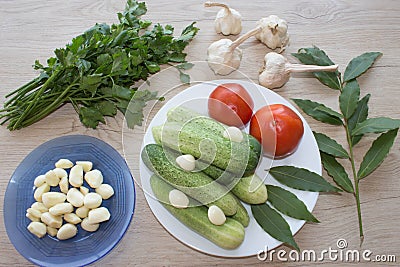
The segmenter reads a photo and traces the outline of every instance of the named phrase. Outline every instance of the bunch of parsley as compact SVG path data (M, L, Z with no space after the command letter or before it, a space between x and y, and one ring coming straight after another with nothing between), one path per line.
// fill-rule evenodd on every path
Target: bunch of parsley
M97 24L74 39L64 48L54 50L55 56L47 59L47 67L35 61L34 68L41 71L39 76L6 96L7 100L4 104L4 108L0 112L1 124L8 122L8 129L15 130L28 126L42 119L66 103L71 103L78 114L81 121L86 127L96 128L100 122L105 123L104 116L115 116L118 110L125 114L132 97L136 108L129 112L136 113L128 123L130 127L141 124L143 118L142 110L146 102L157 98L157 93L148 91L137 91L137 88L131 88L136 81L146 80L149 75L158 72L161 64L174 63L184 63L186 55L183 51L199 30L193 23L185 28L179 37L173 37L173 27L169 25L163 26L159 24L155 25L152 30L147 30L152 22L139 18L148 11L144 2L139 3L134 0L128 0L124 13L118 13L119 24ZM182 73L178 65L178 70Z

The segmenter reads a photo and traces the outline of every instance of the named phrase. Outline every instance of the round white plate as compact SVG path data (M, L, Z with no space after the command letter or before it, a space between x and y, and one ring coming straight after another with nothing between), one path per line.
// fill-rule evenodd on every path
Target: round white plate
M244 86L252 97L254 102L254 112L265 105L277 103L285 104L291 108L301 117L305 129L303 138L296 152L288 157L281 160L276 160L272 161L264 157L257 169L257 173L261 178L266 177L265 183L268 184L278 185L292 192L305 203L309 211L312 211L316 203L319 193L302 191L289 188L279 183L264 171L272 166L291 165L308 169L321 175L321 162L318 147L311 130L308 124L292 104L274 92L259 85L245 81L237 80L218 80L197 84L176 95L166 103L164 105L155 116L148 127L143 140L142 149L146 144L155 143L151 131L151 127L163 124L166 120L167 111L172 108L181 105L191 108L204 115L207 115L207 100L209 95L218 84L230 82L238 83ZM269 236L257 223L251 213L250 205L244 204L250 216L250 224L245 230L245 238L242 244L237 248L233 250L227 250L219 247L188 228L167 211L149 192L152 192L149 180L152 174L146 167L141 159L139 166L142 187L145 193L146 199L153 213L166 230L181 242L196 250L213 255L225 257L243 257L255 255L266 248L269 250L278 246L283 243ZM292 233L295 234L304 225L305 221L294 219L284 215L283 216L290 226Z

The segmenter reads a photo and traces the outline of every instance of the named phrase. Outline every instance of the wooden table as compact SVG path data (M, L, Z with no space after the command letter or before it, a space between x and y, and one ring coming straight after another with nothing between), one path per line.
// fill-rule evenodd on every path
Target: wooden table
M291 38L290 45L285 54L295 52L298 48L316 45L326 51L342 71L351 58L368 51L381 51L384 55L367 74L359 79L363 95L371 93L370 115L400 118L399 100L400 68L400 2L387 0L359 0L351 1L328 0L276 1L230 1L232 6L243 14L244 32L251 29L259 18L275 13L288 21ZM3 0L0 4L0 59L0 95L2 103L6 94L37 75L31 66L36 58L42 61L52 55L55 48L60 47L97 22L113 23L117 21L116 13L123 10L125 1L96 1L92 0L50 1L28 0L11 1ZM168 234L157 221L145 201L143 192L138 187L136 208L133 220L124 238L112 252L94 265L98 266L107 265L123 266L128 265L240 265L261 263L255 256L241 259L226 259L205 255L189 248ZM373 175L361 183L361 198L366 239L361 249L370 249L374 254L389 254L399 256L400 181L398 176L400 155L398 139L387 159ZM3 201L7 183L14 170L25 156L41 143L62 135L83 134L97 137L107 142L123 154L122 133L123 118L120 113L116 118L107 119L107 125L102 125L96 130L84 128L70 105L67 105L47 118L26 129L11 132L0 126L0 143L2 151L0 167L0 212L3 213ZM356 208L354 199L350 194L334 195L321 194L314 211L321 224L306 224L295 237L301 249L313 249L318 252L331 247L336 249L336 241L340 238L346 239L351 250L359 248ZM148 11L147 18L155 22L170 23L179 31L193 20L197 21L201 30L196 38L188 48L188 60L205 60L208 44L222 37L214 33L213 22L216 10L203 8L202 1L182 0L172 1L147 1ZM274 91L288 99L295 97L310 98L338 109L337 92L326 88L309 75L301 75L291 79L285 86ZM244 44L245 53L240 70L255 81L264 56L270 49L252 39ZM0 266L30 264L11 246L2 222L0 228ZM321 124L306 116L308 122L313 130L326 133L343 144L346 140L342 129ZM374 137L369 136L357 146L356 159L359 164ZM312 263L291 263L300 266ZM289 250L282 245L279 249ZM142 136L137 136L139 144ZM334 264L331 260L324 264ZM134 166L132 172L137 172Z

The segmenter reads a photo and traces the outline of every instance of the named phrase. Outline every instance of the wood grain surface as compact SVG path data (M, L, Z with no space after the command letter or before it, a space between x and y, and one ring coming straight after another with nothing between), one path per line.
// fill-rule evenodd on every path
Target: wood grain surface
M369 72L360 78L361 94L372 94L370 102L370 116L389 116L400 119L399 103L400 99L400 2L393 0L316 0L286 1L268 0L242 1L237 0L228 2L243 15L243 32L252 29L259 18L275 13L289 22L290 44L285 54L295 52L298 48L316 45L326 51L333 61L340 65L342 72L351 58L368 51L380 51L384 54ZM74 37L97 22L113 23L117 21L116 13L124 9L125 0L110 1L80 0L61 1L21 0L0 0L0 102L3 103L6 94L37 75L31 66L36 58L42 61L53 55L54 48L62 47ZM258 260L256 256L239 259L227 259L205 255L189 248L167 233L154 217L145 200L143 192L138 188L136 208L132 222L125 236L112 252L93 265L97 266L158 265L204 266L217 265L240 266L244 265L269 264ZM370 249L374 254L394 254L399 262L400 252L399 224L400 212L400 145L397 139L395 145L385 161L376 172L361 183L361 199L365 232L365 240L361 249ZM123 117L120 113L116 118L107 118L107 125L102 125L96 130L84 128L70 105L66 105L50 116L26 129L10 132L4 126L0 128L1 161L0 166L0 213L2 217L4 196L8 182L14 170L27 154L40 144L59 136L73 134L84 134L97 137L107 142L123 155L124 149L122 140ZM349 194L335 195L321 194L314 210L315 216L320 220L321 224L306 224L294 238L302 249L313 249L318 252L331 247L336 249L336 241L340 238L347 239L349 249L359 249L358 226L354 198ZM204 9L202 1L184 0L169 1L165 0L147 0L148 10L146 18L156 22L173 24L178 32L193 20L198 21L199 34L187 49L189 61L204 61L208 44L222 37L214 32L213 25L216 9ZM308 98L338 108L336 91L328 89L309 75L296 75L283 87L274 91L286 98ZM243 45L244 55L240 71L251 79L257 81L258 72L269 49L255 40L250 40ZM27 266L31 264L14 249L7 237L3 219L0 225L0 266ZM313 130L326 133L344 144L345 137L341 128L323 125L306 116L305 117ZM374 136L369 136L356 147L356 161L360 162ZM302 266L316 264L335 265L345 263L326 260L322 262L288 262L285 266ZM142 134L138 128L134 145L140 145ZM138 150L127 159L133 162L138 156ZM132 164L132 173L137 174L137 166ZM237 78L244 77L236 73L230 77ZM278 248L289 250L285 245ZM282 262L275 260L274 265Z

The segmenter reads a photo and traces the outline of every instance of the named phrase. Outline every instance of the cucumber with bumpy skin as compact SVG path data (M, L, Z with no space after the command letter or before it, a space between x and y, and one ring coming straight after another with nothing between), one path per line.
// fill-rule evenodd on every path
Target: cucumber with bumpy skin
M176 122L166 122L164 125L152 127L152 132L156 143L161 144L184 154L190 154L196 158L219 167L220 168L236 174L237 176L241 176L245 173L254 173L255 170L258 164L259 158L249 147L249 146L242 143L232 141L214 132L205 131L193 126L191 123L184 124Z
M171 162L174 159L169 159L166 155L163 148L159 145L155 144L147 144L142 151L142 159L146 166L167 181L172 185L193 198L206 205L217 205L224 213L224 214L229 216L235 214L237 210L237 203L235 197L229 192L227 188L221 185L205 174L201 172L191 172L183 170Z
M199 128L208 131L214 132L219 135L222 135L225 130L228 126L209 117L203 115L189 108L181 106L178 106L171 109L167 112L167 121L172 122L186 123L190 121L194 124L198 125ZM261 156L262 150L261 144L253 136L242 131L244 136L242 143L248 145L251 150L259 157Z
M201 205L200 206L192 199L190 199L189 207L182 209L176 208L169 204L169 192L174 188L155 175L150 178L151 187L156 197L169 212L181 222L188 227L209 240L219 246L225 249L235 249L243 242L245 233L243 225L234 219L227 217L226 222L222 225L218 226L211 223L208 218L208 211L206 207Z
M216 166L210 165L204 168L203 163L196 161L197 168L202 170L206 174L212 178L225 185L229 188L234 195L244 202L251 204L261 204L266 202L268 197L267 191L266 187L260 177L256 174L239 178L230 173L220 169Z
M245 227L247 227L249 224L250 218L247 211L243 205L239 200L237 200L238 206L237 211L235 215L231 216L232 219L234 219L239 222Z
M236 185L232 188L231 192L235 195L239 197L243 202L250 204L261 204L266 202L268 198L267 188L261 179L257 174L254 174L249 176L241 178Z

